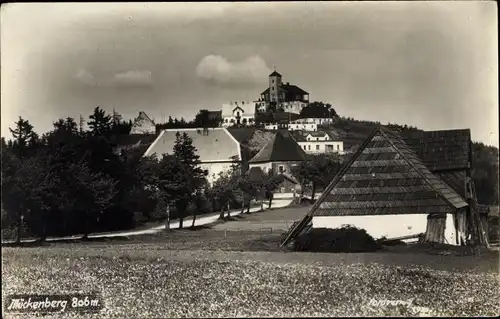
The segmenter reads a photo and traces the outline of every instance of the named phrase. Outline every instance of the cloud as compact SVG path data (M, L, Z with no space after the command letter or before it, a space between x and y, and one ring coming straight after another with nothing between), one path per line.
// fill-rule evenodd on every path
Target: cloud
M151 71L145 70L132 70L125 72L117 73L111 76L97 78L92 74L88 71L83 68L81 68L76 71L74 77L76 80L88 86L148 86L152 84L152 75Z
M147 86L152 84L152 75L151 71L145 70L137 71L139 70L131 70L126 72L115 74L114 79L114 83L118 85L137 86Z
M86 85L93 86L98 85L95 78L91 73L86 70L82 68L78 69L74 76L75 79L81 82Z
M207 82L222 85L230 85L253 84L268 80L267 77L271 71L264 60L259 55L251 56L239 62L234 62L228 61L225 57L218 55L209 55L202 58L196 69L196 73L199 78Z

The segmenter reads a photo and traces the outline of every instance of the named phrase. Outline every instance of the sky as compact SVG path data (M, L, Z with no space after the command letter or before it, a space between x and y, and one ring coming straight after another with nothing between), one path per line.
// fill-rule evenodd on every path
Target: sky
M236 100L256 100L268 85L268 76L274 68L283 75L283 81L296 85L310 93L310 100L331 103L339 115L358 119L412 125L427 130L470 128L473 140L498 147L498 80L497 7L494 1L466 1L412 2L328 2L151 3L21 3L1 5L1 134L10 137L9 129L20 116L30 121L38 133L50 130L54 121L69 116L78 119L81 113L86 119L97 105L110 112L114 109L128 120L143 110L157 122L165 121L169 116L190 119L201 109L220 110L223 103Z

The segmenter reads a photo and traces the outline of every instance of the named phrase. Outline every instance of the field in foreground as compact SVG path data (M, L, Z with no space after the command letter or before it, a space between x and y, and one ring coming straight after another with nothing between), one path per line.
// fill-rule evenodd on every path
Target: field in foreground
M467 267L461 270L452 267L473 257L432 256L409 254L380 253L366 254L324 254L302 253L168 250L157 244L126 244L117 246L101 245L75 245L33 248L3 248L2 295L14 293L68 293L100 291L106 306L97 317L134 317L139 318L164 317L323 316L383 315L409 315L425 311L438 315L497 315L500 311L498 302L500 298L498 273L489 268L475 271ZM405 305L393 306L369 305L370 300L382 301L386 300L403 301ZM76 314L66 313L55 317L70 317ZM426 260L418 264L417 260Z

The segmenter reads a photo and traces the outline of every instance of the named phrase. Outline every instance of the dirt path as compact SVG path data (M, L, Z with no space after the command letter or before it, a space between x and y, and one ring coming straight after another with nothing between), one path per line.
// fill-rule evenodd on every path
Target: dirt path
M88 237L93 239L98 238L106 238L130 236L135 236L153 234L157 233L165 229L165 224L161 223L156 226L151 227L147 229L127 231L123 231L100 233L95 233L88 236ZM195 226L209 225L216 222L219 218L219 213L212 214L196 217ZM50 237L45 240L49 242L75 240L80 239L84 234L78 234L78 235L63 237ZM277 200L272 203L272 207L274 208L287 207L291 202L291 200ZM179 220L171 221L170 229L179 229ZM192 225L193 216L184 218L184 225ZM28 243L35 242L37 238L33 238L29 239L23 239L21 243ZM241 213L240 209L231 211L231 216L237 216ZM255 212L260 211L260 207L252 207L249 212ZM11 244L15 242L13 239L9 241L2 241L2 244ZM264 204L264 211L268 208L268 204Z

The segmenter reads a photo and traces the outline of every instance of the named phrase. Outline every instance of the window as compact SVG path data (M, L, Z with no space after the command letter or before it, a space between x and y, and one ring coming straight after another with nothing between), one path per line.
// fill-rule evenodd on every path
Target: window
M337 145L337 150L341 149L340 148L338 144Z
M272 83L274 83L275 82L273 78Z
M319 150L320 149L319 145L316 145L316 150Z
M209 172L208 170L204 170L204 175L207 176L208 176Z
M306 146L305 145L303 146L304 150L306 150Z
M281 175L284 171L284 166L280 165L279 168L279 173L281 173Z
M237 115L237 117L240 117L240 112L238 110Z
M319 141L319 138L317 136L316 140Z
M308 150L311 150L311 145L308 145Z
M271 91L274 91L274 87L270 88L273 90Z

